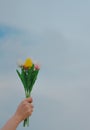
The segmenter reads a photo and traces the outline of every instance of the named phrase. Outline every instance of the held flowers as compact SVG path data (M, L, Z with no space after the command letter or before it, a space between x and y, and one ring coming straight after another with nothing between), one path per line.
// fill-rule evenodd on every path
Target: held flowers
M37 78L38 73L40 69L40 66L38 64L34 64L32 60L33 59L27 58L25 62L23 64L22 61L21 62L20 60L18 65L21 69L20 73L18 70L16 70L19 77L24 87L26 99L28 97L30 97L33 86ZM29 126L29 118L28 118L24 120L23 126L27 126L25 125Z

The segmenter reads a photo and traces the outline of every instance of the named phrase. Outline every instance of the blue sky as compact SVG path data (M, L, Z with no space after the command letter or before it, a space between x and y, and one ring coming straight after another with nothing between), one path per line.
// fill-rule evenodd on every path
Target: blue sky
M59 1L61 0L37 0L14 0L0 0L0 69L0 103L1 101L0 110L0 126L2 126L7 119L14 113L19 103L24 97L24 91L21 83L16 73L17 64L18 58L23 60L27 57L31 57L37 61L41 64L41 69L36 83L33 90L32 95L34 102L35 109L30 121L30 126L27 130L31 129L56 130L54 129L69 130L89 130L90 128L89 121L90 123L90 105L89 101L90 97L90 51L90 19L89 15L90 9L90 4L89 0L84 1L78 0L74 1L68 0ZM22 130L22 123L18 128L18 130Z

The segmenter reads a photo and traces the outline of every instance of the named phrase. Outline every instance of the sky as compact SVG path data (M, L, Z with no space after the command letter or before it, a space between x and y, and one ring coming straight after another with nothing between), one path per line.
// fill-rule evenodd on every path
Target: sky
M17 66L17 62L20 58L24 61L27 57L31 57L35 61L41 65L40 74L39 72L38 78L34 86L32 93L34 107L34 111L30 119L30 126L26 130L41 130L39 129L48 130L53 130L57 129L64 130L90 130L90 101L89 103L90 95L90 19L89 15L90 9L90 0L51 0L14 0L0 0L0 103L0 127L4 126L3 125L13 114L15 112L18 105L25 97L24 90L22 85L18 77L16 72ZM18 130L25 129L21 123L17 129Z

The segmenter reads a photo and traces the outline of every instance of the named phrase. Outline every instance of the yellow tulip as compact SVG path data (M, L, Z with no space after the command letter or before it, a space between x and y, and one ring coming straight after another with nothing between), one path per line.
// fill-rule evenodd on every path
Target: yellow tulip
M23 66L26 68L28 68L32 67L33 64L31 59L29 58L27 58Z

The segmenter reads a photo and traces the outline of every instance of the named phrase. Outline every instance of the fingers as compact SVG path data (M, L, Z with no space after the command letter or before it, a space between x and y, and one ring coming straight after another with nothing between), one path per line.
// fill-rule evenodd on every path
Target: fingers
M32 110L32 112L34 107L32 103L33 101L31 97L27 98L26 98L24 102L26 107L27 105L28 107L28 108Z
M33 105L30 103L26 103L24 106L24 114L25 112L27 116L28 116L32 115L33 109Z
M30 107L32 111L34 107L32 104L31 104L29 104L29 109Z

